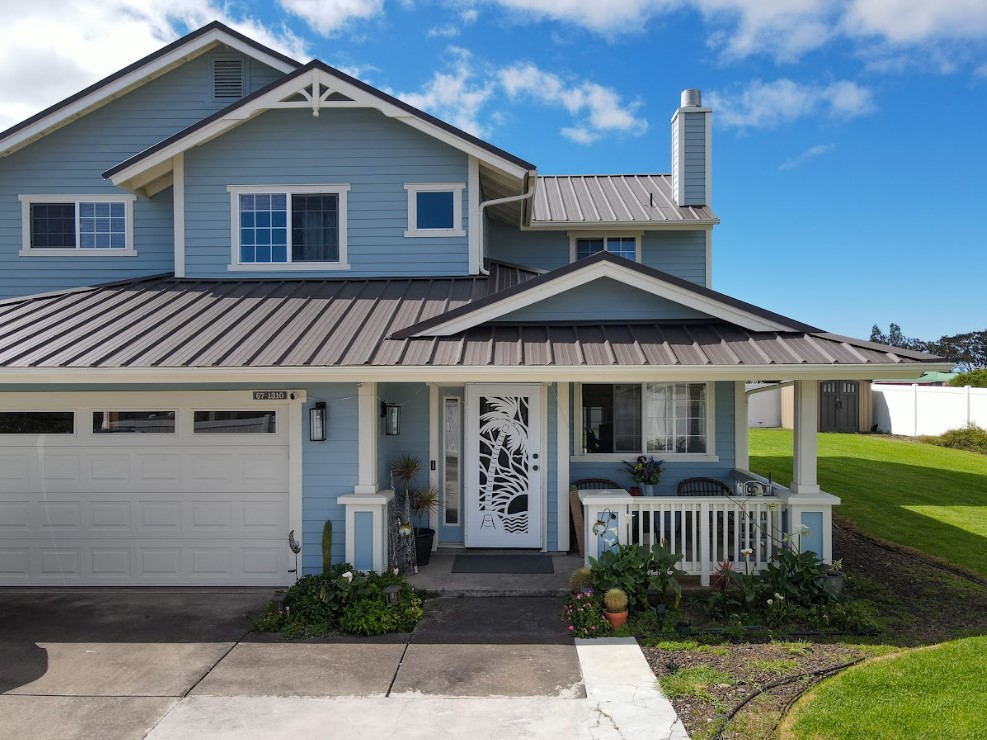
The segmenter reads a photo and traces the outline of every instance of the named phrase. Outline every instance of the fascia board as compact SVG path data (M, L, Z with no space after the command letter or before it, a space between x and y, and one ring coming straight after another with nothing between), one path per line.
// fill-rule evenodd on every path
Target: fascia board
M6 156L52 131L128 92L148 80L163 75L185 62L195 58L220 44L225 44L284 73L296 69L282 60L261 52L215 28L207 33L137 69L101 87L90 94L54 111L49 115L14 133L3 143L0 156Z
M585 366L390 366L218 368L0 368L0 383L25 385L94 383L109 384L186 383L268 383L291 384L380 382L395 381L460 385L465 382L579 382L742 381L782 377L788 380L824 380L841 379L870 380L874 378L916 377L925 371L945 371L949 363L875 364L866 365L820 364L789 365L781 364L730 366Z
M305 73L288 80L221 117L177 140L109 177L112 183L119 186L136 177L146 170L170 159L176 155L224 134L236 126L272 108L278 108L277 104L313 83L313 74ZM493 155L489 151L453 135L432 124L411 115L406 111L320 69L313 69L320 84L344 95L368 108L377 109L386 116L406 124L515 177L522 178L528 170Z
M413 336L448 336L501 317L508 314L601 278L609 278L656 296L668 299L711 316L733 323L753 331L787 331L789 327L707 298L666 282L650 277L611 262L599 262L576 271L445 322L418 332Z
M619 229L623 230L664 231L701 230L710 228L720 223L719 219L698 219L694 220L666 221L624 221L602 222L564 221L544 221L534 222L528 226L522 226L521 230L528 231L550 231L566 230L599 231L607 232Z

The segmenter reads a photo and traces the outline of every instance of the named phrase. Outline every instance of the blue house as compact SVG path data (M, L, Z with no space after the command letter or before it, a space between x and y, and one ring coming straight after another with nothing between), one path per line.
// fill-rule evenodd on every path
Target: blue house
M300 573L320 571L323 524L334 523L333 557L366 568L386 567L392 461L406 453L424 461L420 485L435 485L440 505L431 522L441 547L570 550L570 487L588 479L609 479L617 487L582 495L587 528L609 510L618 538L669 538L696 575L750 546L757 561L768 556L773 534L800 534L803 544L829 557L831 497L816 481L817 386L822 380L906 377L946 367L937 358L831 334L712 290L711 110L689 89L672 117L670 174L556 176L316 60L304 65L214 22L0 134L0 585L283 585L298 576L287 534L301 541ZM747 470L747 380L793 380L797 405L792 486L766 486ZM626 466L642 455L664 460L665 471L654 497L632 497ZM678 495L683 480L719 480L715 496Z

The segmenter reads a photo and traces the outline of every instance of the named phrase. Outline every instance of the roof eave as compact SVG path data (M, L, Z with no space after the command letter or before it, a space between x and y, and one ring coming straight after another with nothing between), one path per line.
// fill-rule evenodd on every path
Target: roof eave
M282 72L290 72L301 66L299 62L260 44L217 21L202 27L90 86L0 133L0 156L7 156L20 149L142 85L146 82L170 71L188 60L205 53L219 44L225 44Z

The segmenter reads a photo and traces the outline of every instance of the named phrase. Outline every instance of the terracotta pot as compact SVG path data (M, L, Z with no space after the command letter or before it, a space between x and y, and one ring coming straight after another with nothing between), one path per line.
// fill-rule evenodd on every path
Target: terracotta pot
M641 490L638 486L634 486L629 489L629 494L632 496L640 496L641 494Z
M628 616L628 611L624 610L623 612L615 613L605 612L605 616L613 629L616 629L622 626L626 623Z

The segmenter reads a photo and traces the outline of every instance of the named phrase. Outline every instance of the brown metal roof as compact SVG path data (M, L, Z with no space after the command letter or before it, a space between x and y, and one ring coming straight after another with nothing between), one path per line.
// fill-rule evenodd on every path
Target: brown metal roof
M798 331L754 332L723 321L649 322L614 324L481 325L451 336L392 339L397 330L535 278L537 272L492 262L490 277L296 280L189 280L163 276L0 302L0 368L29 368L249 367L530 366L658 367L840 365L904 364L936 361L931 356L822 333Z
M701 222L718 223L716 215L706 206L677 206L674 200L670 175L648 174L644 175L589 175L539 176L535 193L531 225L550 224L596 225L613 223L651 225L665 223Z

